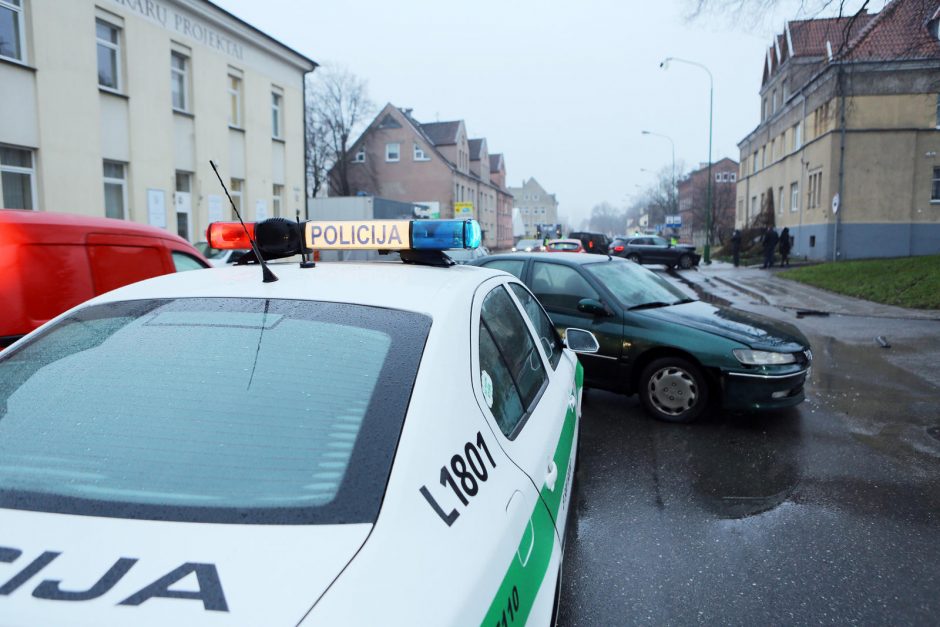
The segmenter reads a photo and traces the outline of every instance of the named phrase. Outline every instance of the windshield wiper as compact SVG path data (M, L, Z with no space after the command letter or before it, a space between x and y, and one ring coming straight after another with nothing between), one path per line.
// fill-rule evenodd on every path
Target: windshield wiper
M628 308L628 311L656 308L667 307L672 304L660 301L654 301L650 302L636 305Z
M696 299L690 298L683 298L672 303L672 305L686 304L689 303L696 302Z

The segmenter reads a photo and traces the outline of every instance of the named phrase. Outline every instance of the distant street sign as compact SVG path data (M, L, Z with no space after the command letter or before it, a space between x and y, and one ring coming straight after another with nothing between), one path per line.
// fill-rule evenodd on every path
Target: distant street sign
M668 227L681 227L682 223L681 215L666 215L665 218L665 225Z
M473 202L456 202L454 205L454 217L458 219L469 219L473 217Z
M840 205L840 197L838 193L836 193L833 198L832 203L832 210L834 214L838 212Z

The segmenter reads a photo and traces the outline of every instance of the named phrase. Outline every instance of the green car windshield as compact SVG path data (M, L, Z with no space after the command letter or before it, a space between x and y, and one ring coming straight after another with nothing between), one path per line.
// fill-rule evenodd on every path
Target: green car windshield
M619 259L614 259L604 262L583 265L584 269L606 287L618 300L627 309L653 304L670 305L689 301L688 296L653 272L631 262Z

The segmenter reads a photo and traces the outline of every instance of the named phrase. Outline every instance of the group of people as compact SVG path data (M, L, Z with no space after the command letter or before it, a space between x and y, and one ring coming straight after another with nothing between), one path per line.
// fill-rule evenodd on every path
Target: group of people
M774 267L775 260L774 253L775 249L779 250L781 258L781 267L789 265L789 256L792 245L792 240L788 227L784 227L779 236L773 226L768 226L761 239L764 257L762 268ZM731 237L733 260L734 266L739 266L741 242L741 231L736 228Z

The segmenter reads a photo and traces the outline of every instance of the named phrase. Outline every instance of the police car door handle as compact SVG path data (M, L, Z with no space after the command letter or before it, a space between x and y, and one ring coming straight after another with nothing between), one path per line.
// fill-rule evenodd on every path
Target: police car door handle
M554 491L556 482L558 475L558 470L557 466L554 461L551 461L548 467L547 474L545 480L545 485L550 491Z

